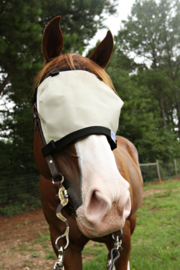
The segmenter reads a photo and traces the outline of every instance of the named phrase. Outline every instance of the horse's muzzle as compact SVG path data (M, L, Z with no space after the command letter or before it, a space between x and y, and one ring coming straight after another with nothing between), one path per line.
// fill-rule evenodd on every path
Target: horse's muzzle
M122 228L124 225L126 219L129 215L131 210L131 203L129 191L128 189L123 190L122 196L113 201L110 197L103 194L97 190L93 192L85 205L83 210L83 206L78 209L77 214L78 215L77 219L77 223L79 227L83 234L89 238L100 237L109 234Z

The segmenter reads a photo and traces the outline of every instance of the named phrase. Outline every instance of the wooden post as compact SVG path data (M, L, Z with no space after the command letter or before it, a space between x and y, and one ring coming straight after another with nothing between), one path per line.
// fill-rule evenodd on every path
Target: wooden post
M157 171L160 184L161 183L163 183L162 179L161 181L161 177L160 173L158 160L156 160L157 167Z
M175 169L176 177L178 180L177 167L176 158L174 161Z

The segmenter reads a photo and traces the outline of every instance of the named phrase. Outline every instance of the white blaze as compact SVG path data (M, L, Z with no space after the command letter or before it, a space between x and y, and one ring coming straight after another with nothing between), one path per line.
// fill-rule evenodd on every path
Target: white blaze
M79 165L81 169L82 177L82 199L83 203L82 206L77 209L77 222L80 229L86 236L91 238L106 235L123 227L125 220L128 216L131 208L130 204L129 183L119 174L113 153L110 148L107 138L103 135L91 135L75 143L75 145L79 160Z

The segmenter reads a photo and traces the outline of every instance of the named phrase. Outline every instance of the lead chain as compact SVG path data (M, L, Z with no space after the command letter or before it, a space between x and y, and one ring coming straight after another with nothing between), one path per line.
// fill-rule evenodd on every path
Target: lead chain
M61 211L63 207L67 205L69 200L68 199L68 194L66 189L61 185L58 194L58 195L60 202L59 206L58 206L56 214L58 218L64 222L65 222L66 228L65 233L60 236L56 239L55 244L56 248L58 251L58 260L54 265L53 270L64 270L63 260L64 260L65 251L67 248L69 244L69 225L67 219L62 215ZM66 239L66 244L63 248L63 246L59 247L58 244L59 240L63 238L64 236Z
M120 256L120 251L122 251L123 250L122 245L122 238L123 232L121 228L120 233L120 235L115 237L113 232L112 237L112 238L115 242L114 243L114 248L112 248L110 254L110 258L107 263L107 270L113 270L114 265L116 261Z

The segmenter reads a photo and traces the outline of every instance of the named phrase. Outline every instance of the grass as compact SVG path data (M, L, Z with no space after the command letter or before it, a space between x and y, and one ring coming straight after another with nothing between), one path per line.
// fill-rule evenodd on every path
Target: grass
M161 193L155 193L151 196L145 199L143 203L143 207L137 212L137 226L132 239L131 264L131 270L139 270L143 269L150 270L165 270L172 270L179 269L180 261L180 245L179 241L180 229L180 189L180 181L168 181L163 184L159 185L151 185L145 186L145 190L150 189L158 189L164 191Z
M41 245L45 248L46 252L46 254L45 259L49 260L53 260L57 258L53 250L52 249L51 244L49 247L50 240L50 236L48 232L48 235L46 235L42 234L39 230L39 235L40 237L39 241Z
M26 225L30 222L27 220L26 220L24 221L24 225Z
M35 252L31 254L30 257L34 258L39 257L39 253Z
M163 184L158 185L146 184L144 190L156 189L161 191L150 196L144 199L142 208L137 211L137 225L134 233L132 237L132 247L130 260L131 266L131 270L172 270L176 270L180 269L180 243L179 239L180 233L180 181L167 181ZM84 254L88 254L94 258L83 263L83 270L103 270L105 269L107 254L107 249L97 244L95 247L89 247L84 250Z
M144 189L147 197L144 199L142 208L137 211L137 225L134 233L132 237L132 247L130 260L131 266L131 270L180 270L180 210L180 181L172 181L167 181L163 184L157 185L149 183L145 183ZM49 231L47 225L47 231L43 232L39 231L37 238L33 240L31 244L22 243L11 249L12 254L16 251L27 256L27 252L30 252L30 258L37 258L38 261L41 256L39 249L32 245L40 244L44 252L45 256L42 260L50 260L57 259L51 245ZM86 246L83 252L83 256L85 260L83 264L83 270L103 270L106 268L107 256L108 252L104 244L98 243L94 243L94 246L88 245ZM25 266L29 268L37 268L30 262L25 260ZM158 192L151 194L150 189L158 191ZM21 229L20 224L17 224L16 228L20 230ZM10 223L8 226L9 230L13 229ZM28 225L28 220L25 220L24 225ZM7 251L1 251L0 254L1 255ZM0 263L0 270L4 268Z
M29 252L30 251L35 251L35 249L31 246L28 245L24 243L22 243L17 246L19 247L14 247L11 249L11 253L13 253L17 251Z
M24 264L26 270L28 268L29 269L30 268L34 268L34 265L30 262L25 262L25 266Z

